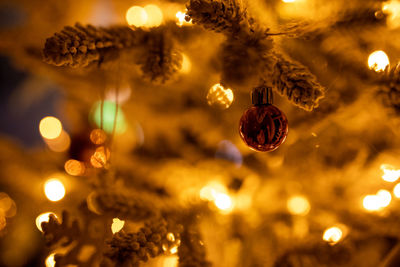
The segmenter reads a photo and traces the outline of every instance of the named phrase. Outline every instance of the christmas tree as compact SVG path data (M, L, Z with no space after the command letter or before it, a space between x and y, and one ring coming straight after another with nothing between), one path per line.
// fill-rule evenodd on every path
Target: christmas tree
M2 96L0 182L0 266L180 266L272 266L276 267L325 266L374 266L387 267L400 265L400 202L400 145L399 136L400 92L400 47L396 38L400 37L400 1L356 0L352 1L290 0L162 0L32 1L16 0L0 3L0 56Z

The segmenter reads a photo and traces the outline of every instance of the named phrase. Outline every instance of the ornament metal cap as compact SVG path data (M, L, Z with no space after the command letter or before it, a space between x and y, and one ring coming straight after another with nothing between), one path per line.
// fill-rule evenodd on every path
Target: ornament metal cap
M254 88L251 94L252 104L255 105L268 105L273 103L273 98L272 87L260 86L255 88Z

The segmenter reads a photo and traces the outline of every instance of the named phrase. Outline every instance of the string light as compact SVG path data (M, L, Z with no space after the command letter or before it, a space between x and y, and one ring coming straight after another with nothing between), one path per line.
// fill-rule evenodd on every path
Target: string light
M392 199L391 194L389 191L385 190L381 190L380 189L376 195L368 195L363 198L363 207L368 211L378 211L386 207L390 204Z
M382 176L382 179L388 182L393 182L397 181L400 177L400 170L396 170L393 166L386 164L382 164L381 166L381 170L384 172Z
M179 11L176 14L177 21L177 25L180 26L188 26L192 25L192 20L188 21L186 21L185 16L186 18L186 13Z
M331 245L335 245L336 244L341 240L343 236L343 232L341 228L334 226L336 227L331 227L327 229L324 231L322 239L327 242Z
M207 101L210 106L218 106L224 109L226 109L230 107L234 99L233 91L229 88L225 89L221 84L214 84L210 89L207 95Z
M64 166L65 171L70 175L75 176L80 176L84 174L86 169L84 163L81 162L77 160L69 159L71 160L66 161L65 165Z
M55 254L56 253L54 253L50 254L46 259L45 262L45 266L48 267L55 267L55 265L56 263L54 258Z
M126 13L126 20L128 24L128 25L138 27L144 26L147 22L148 18L148 16L144 8L143 8L139 6L133 6L129 8Z
M290 213L294 215L301 215L303 216L308 214L310 210L310 205L308 199L303 196L294 196L290 198L289 198L287 202L287 208Z
M385 52L380 50L372 53L370 55L368 59L368 64L370 69L375 71L378 72L384 71L389 64L390 64L389 59Z
M56 118L51 116L47 116L40 121L39 126L39 131L43 138L50 139L54 139L60 136L62 132L62 125L60 121Z
M38 229L42 232L43 232L43 230L41 224L44 222L48 222L50 217L50 215L54 215L57 218L56 214L52 212L45 212L47 213L43 213L38 216L37 215L36 221L36 225Z
M160 8L156 5L148 5L144 7L144 9L147 15L147 20L145 26L150 27L156 27L160 26L163 20L163 14Z
M400 198L400 183L396 185L393 190L393 193L396 198Z
M63 184L60 180L54 178L52 179L47 180L44 186L44 191L46 196L49 200L54 202L57 201L61 200L65 195L65 188Z
M200 199L205 200L213 202L216 207L223 213L228 213L232 211L234 207L234 204L232 198L227 194L227 190L226 187L219 183L214 181L210 183L204 187L200 190Z
M391 0L393 1L384 2L382 5L382 12L387 15L386 21L388 26L393 29L396 28L398 28L400 25L400 2L396 0Z
M121 220L117 218L113 218L113 222L111 226L112 233L114 234L118 232L124 227L125 221L123 220Z

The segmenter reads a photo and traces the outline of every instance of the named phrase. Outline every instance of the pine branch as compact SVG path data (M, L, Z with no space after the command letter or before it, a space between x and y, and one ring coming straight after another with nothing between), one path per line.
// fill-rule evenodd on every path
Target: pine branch
M394 67L386 70L386 71L381 78L380 83L380 87L377 93L381 100L384 106L390 110L396 115L400 114L400 85L399 87L400 81L400 62Z
M128 27L122 26L118 26L107 28L99 27L95 27L91 25L84 26L78 23L74 27L66 26L62 31L47 39L45 45L43 52L44 62L58 66L84 67L89 65L91 63L100 61L107 51L112 50L126 48L131 48L143 43L146 33L138 28L133 30Z
M324 97L324 88L316 81L316 77L304 66L297 62L288 59L283 56L278 54L277 56L277 61L272 76L272 82L276 91L281 95L285 97L295 105L307 111L311 111L319 105L318 101Z

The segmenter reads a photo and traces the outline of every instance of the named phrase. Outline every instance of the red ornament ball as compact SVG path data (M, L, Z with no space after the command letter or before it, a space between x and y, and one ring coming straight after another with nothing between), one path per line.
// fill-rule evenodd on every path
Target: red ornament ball
M251 148L256 151L265 152L272 151L278 148L285 140L288 133L288 121L285 114L275 106L271 105L255 105L245 111L241 118L239 127L240 135L244 142Z

